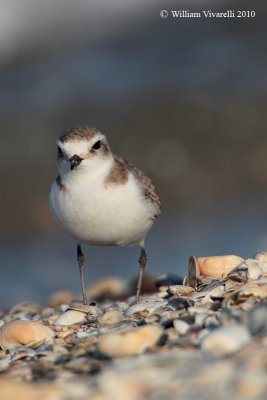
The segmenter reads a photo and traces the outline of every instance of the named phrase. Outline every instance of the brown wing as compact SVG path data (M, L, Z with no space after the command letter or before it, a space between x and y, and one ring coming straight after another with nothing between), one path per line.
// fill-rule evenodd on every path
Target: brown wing
M160 216L161 210L161 205L159 197L156 192L156 189L150 178L149 178L140 170L126 160L119 157L116 157L119 159L124 162L128 171L133 173L135 177L142 187L143 188L143 192L145 197L150 200L155 207L156 212L155 213L154 218L158 218Z

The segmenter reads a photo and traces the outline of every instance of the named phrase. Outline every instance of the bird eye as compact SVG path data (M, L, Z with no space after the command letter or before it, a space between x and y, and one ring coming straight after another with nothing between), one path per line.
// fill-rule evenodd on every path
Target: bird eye
M96 142L92 147L92 149L98 150L101 146L101 141L100 140Z

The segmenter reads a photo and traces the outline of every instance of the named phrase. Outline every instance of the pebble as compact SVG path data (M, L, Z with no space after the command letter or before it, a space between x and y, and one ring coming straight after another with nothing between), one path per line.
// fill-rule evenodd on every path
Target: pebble
M173 320L173 325L176 330L179 334L180 335L185 335L188 331L190 329L190 325L186 322L182 320L178 319L174 319L176 320Z

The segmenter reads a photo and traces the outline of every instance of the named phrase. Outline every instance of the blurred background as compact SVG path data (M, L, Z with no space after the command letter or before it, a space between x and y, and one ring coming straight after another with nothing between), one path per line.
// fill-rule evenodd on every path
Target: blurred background
M170 272L183 276L187 267L187 257L192 254L198 256L232 254L248 257L259 251L267 251L267 145L266 12L267 4L261 1L193 0L181 1L135 0L126 2L122 0L48 0L44 2L33 0L0 0L0 119L1 235L0 254L1 276L0 306L5 307L23 300L42 301L55 290L66 289L79 293L79 276L75 256L75 243L56 227L50 215L47 198L50 184L56 175L56 137L76 125L93 125L107 135L113 151L132 161L152 178L162 201L162 214L147 238L148 261L147 272L155 274ZM86 247L86 279L88 284L104 276L119 276L128 280L138 272L138 248L106 248ZM161 9L172 10L186 9L195 12L202 10L223 11L228 9L256 11L256 17L243 19L159 18Z

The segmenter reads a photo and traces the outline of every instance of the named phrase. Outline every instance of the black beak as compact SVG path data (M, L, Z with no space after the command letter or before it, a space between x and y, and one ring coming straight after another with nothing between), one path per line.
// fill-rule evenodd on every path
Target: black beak
M74 156L70 158L71 170L72 170L78 166L82 161L83 159L77 155L74 155Z

